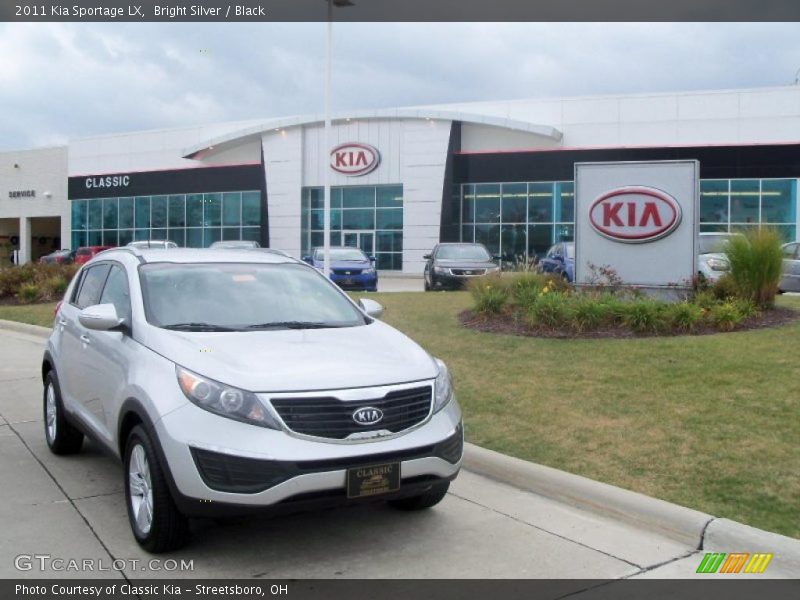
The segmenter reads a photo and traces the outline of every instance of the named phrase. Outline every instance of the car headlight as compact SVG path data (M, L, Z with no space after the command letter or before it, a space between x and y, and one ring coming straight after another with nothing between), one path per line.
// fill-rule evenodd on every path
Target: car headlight
M454 395L451 377L445 363L436 357L434 360L439 368L439 372L435 381L434 390L434 407L433 412L435 413L442 409L450 402Z
M367 268L362 271L362 274L370 276L375 274L375 269L370 267L371 268Z
M273 429L280 429L279 425L254 393L231 387L202 376L176 365L176 374L180 388L189 400L201 408L218 415L240 421Z
M433 271L436 273L441 274L445 274L447 271L447 269L442 267L436 266L434 266Z
M713 258L707 259L707 264L712 270L717 271L726 271L730 269L730 265L728 261L723 259Z

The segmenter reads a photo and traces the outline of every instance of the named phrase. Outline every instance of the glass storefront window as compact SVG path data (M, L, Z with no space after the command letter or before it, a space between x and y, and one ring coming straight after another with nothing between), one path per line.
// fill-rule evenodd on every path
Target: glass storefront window
M129 197L119 199L119 229L131 229L134 225L134 198Z
M342 223L342 228L346 230L370 230L375 229L375 209L352 209L350 210L343 210Z
M574 182L561 182L556 185L555 197L558 199L555 205L556 211L555 222L574 222Z
M342 188L342 208L346 209L353 208L375 208L375 197L376 191L375 187L370 186L358 187L350 187Z
M531 183L529 187L528 222L540 223L553 222L553 183Z
M513 263L525 261L527 246L526 224L519 225L502 225L501 232L502 249L501 254L504 261Z
M476 223L500 223L500 184L477 184L475 187L475 215Z
M503 223L525 223L526 221L528 194L527 184L502 184L502 195L501 218Z
M475 230L475 242L484 244L492 255L496 255L500 254L500 225L476 225Z
M475 186L470 184L468 184L463 186L462 215L462 223L474 223L474 214Z
M700 182L700 223L728 223L729 192L729 180L706 180Z
M88 245L124 245L135 240L154 240L167 239L187 247L204 247L219 239L243 239L261 241L261 192L257 191L240 192L184 194L116 198L82 199L72 200L72 248ZM223 217L225 228L221 229Z
M796 180L763 180L761 190L761 223L796 223Z
M377 222L376 229L383 229L392 230L395 229L402 229L403 225L403 214L402 209L384 209L382 210L377 210Z
M377 188L377 199L376 203L378 208L402 208L403 202L402 186L382 186Z
M746 224L759 222L759 210L760 184L759 180L731 180L730 191L730 219L731 223L737 223Z

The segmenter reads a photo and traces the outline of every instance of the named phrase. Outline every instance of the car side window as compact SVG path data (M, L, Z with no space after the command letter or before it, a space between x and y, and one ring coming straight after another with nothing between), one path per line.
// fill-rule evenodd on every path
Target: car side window
M99 303L100 295L110 267L107 263L90 267L82 278L81 286L76 299L75 305L80 309L82 309Z
M797 251L799 244L790 244L785 247L783 251L785 259L794 259L797 255Z
M129 290L126 271L118 265L112 265L99 301L100 304L110 303L114 305L118 316L126 319L127 324L130 324L131 307Z

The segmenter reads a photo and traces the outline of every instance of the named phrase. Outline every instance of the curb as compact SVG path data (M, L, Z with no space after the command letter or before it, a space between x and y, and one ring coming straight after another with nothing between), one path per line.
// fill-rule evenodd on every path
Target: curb
M730 552L758 552L773 553L782 571L795 574L800 573L800 540L765 531L739 523L590 479L506 455L465 442L463 468L511 486L559 501L584 510L660 534L699 550Z
M8 330L40 337L46 339L50 334L52 330L51 328L13 321L5 320L0 319L0 330Z

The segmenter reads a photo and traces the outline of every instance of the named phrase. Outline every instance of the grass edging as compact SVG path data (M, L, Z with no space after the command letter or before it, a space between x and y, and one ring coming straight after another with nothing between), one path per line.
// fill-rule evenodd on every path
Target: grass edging
M47 339L52 331L52 328L15 321L0 319L0 329L24 333Z

